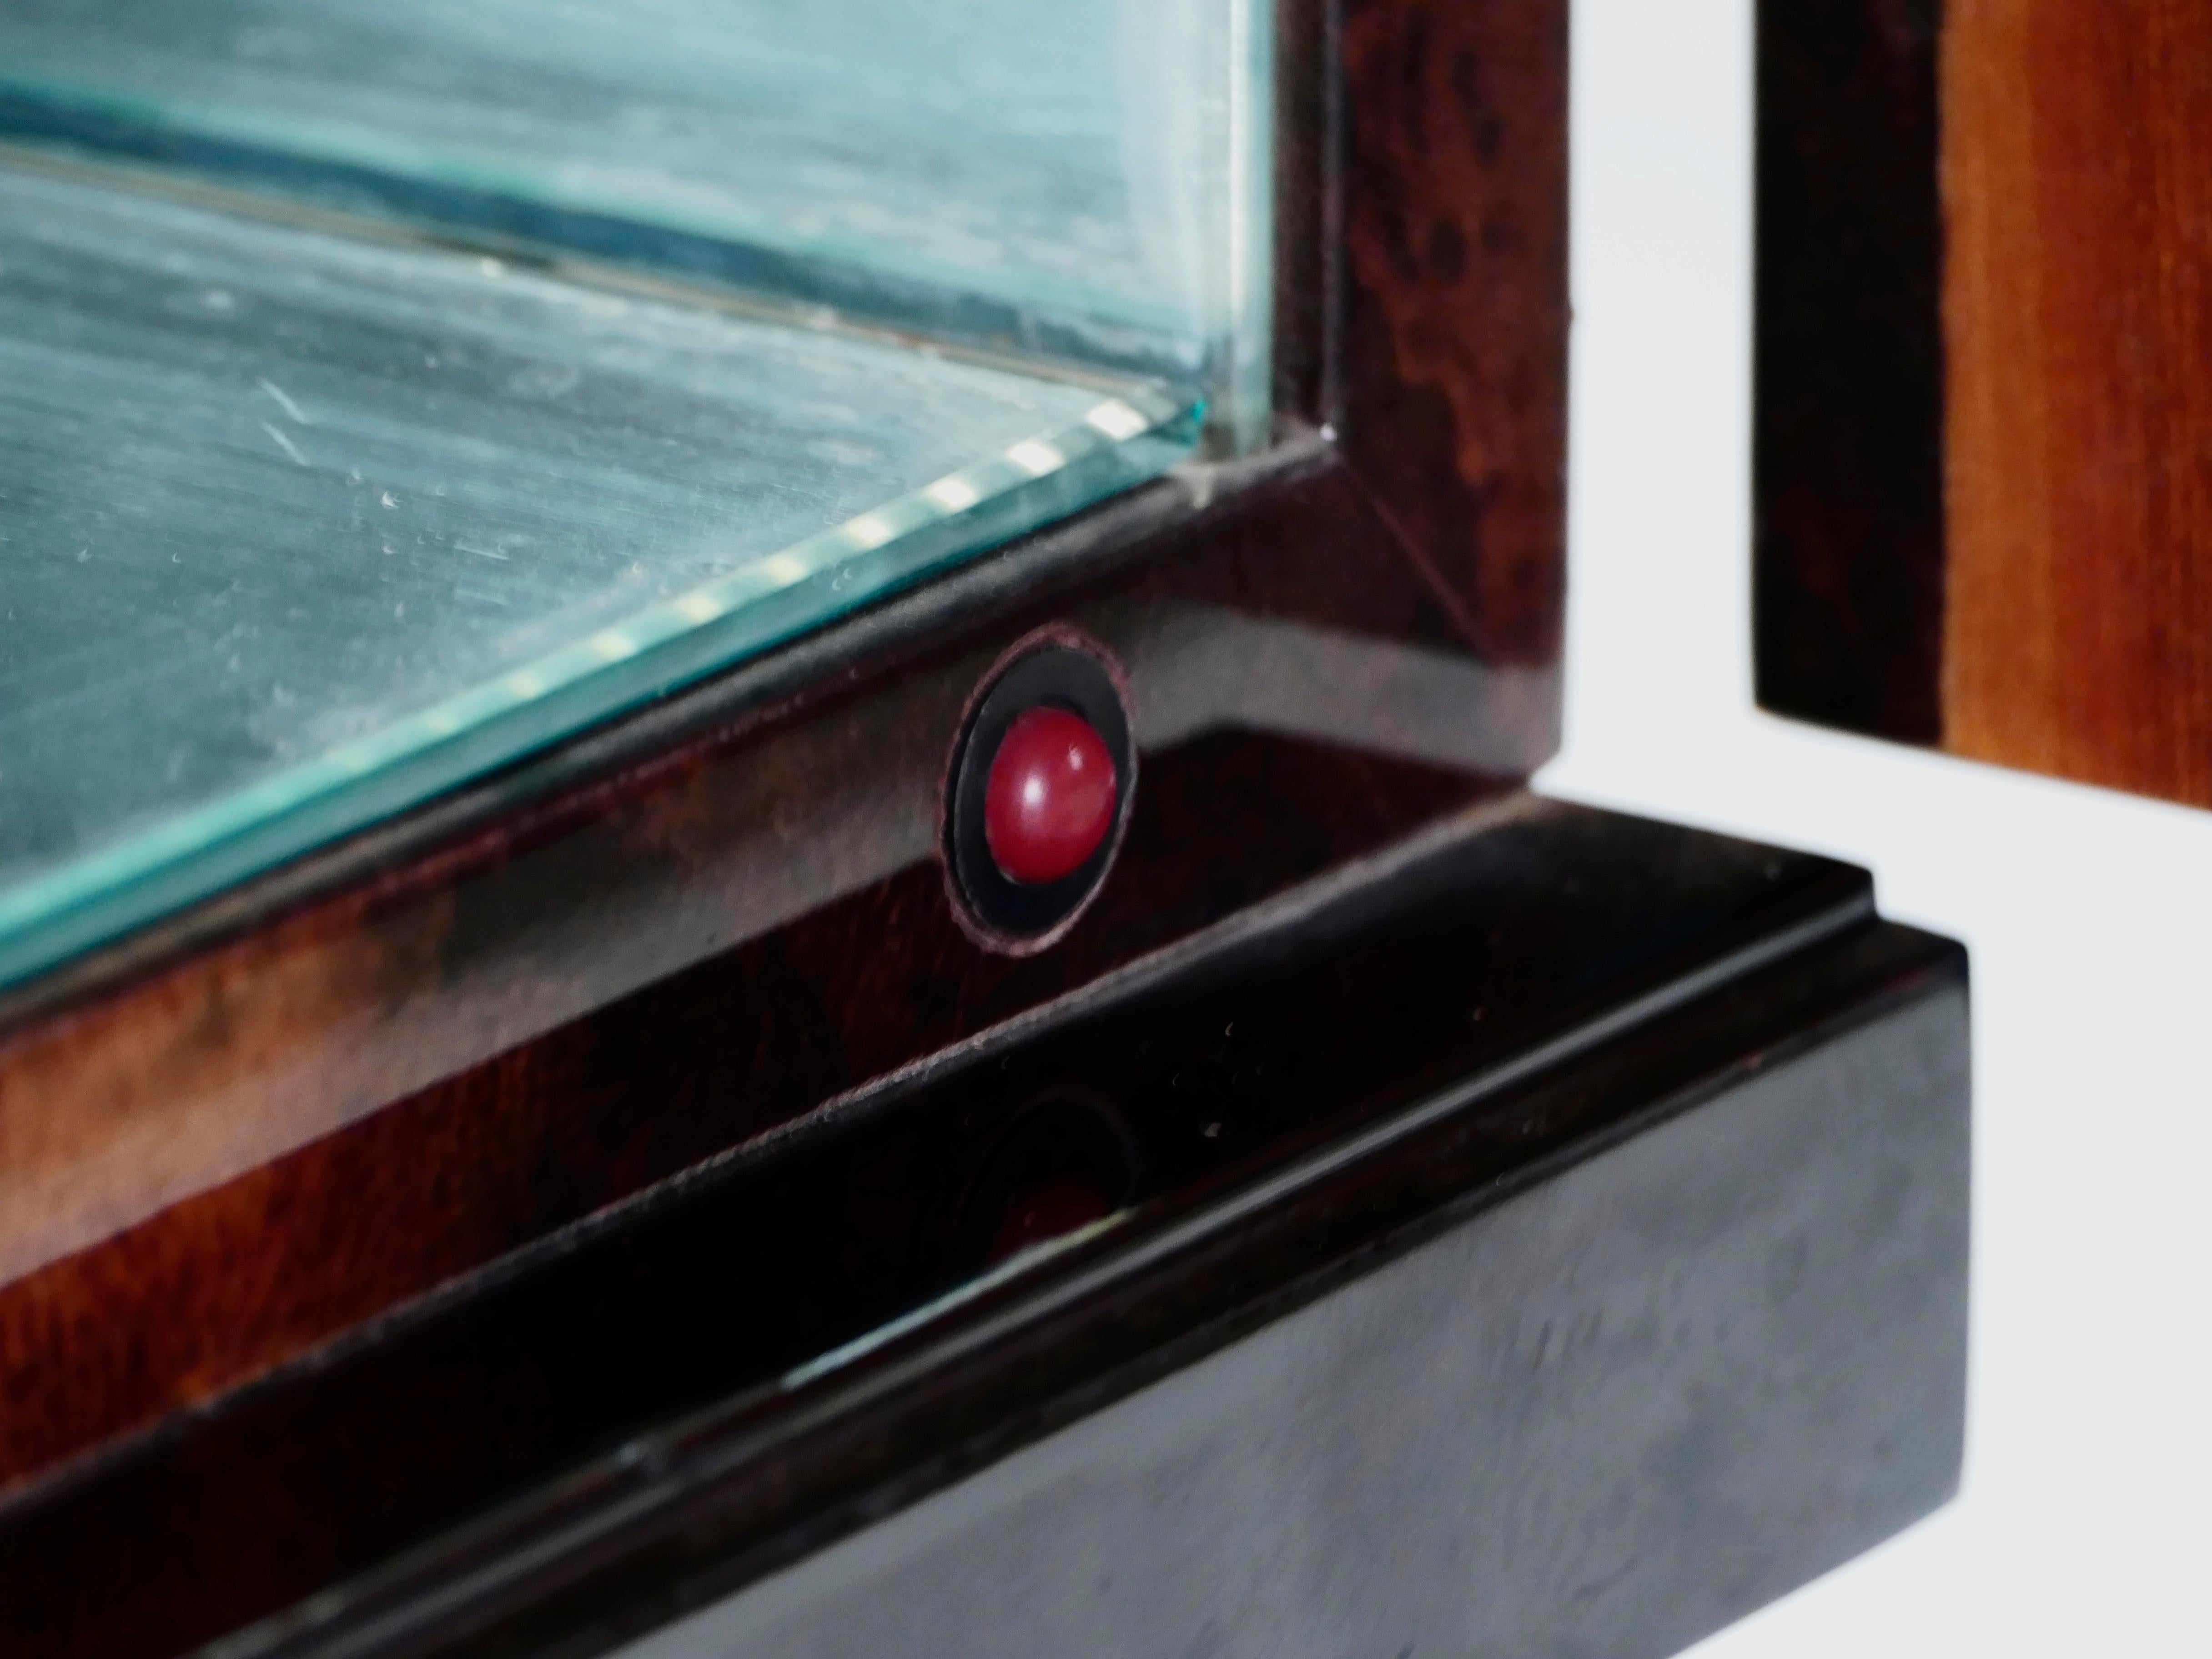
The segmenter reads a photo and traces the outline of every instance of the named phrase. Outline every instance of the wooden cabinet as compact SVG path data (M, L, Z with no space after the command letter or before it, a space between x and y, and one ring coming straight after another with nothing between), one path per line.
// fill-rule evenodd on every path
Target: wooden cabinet
M213 422L149 428L163 465L213 443L221 498L303 558L390 521L489 570L527 547L453 528L486 501L634 562L646 610L584 629L557 607L497 635L499 676L313 755L311 793L242 830L231 864L130 842L167 878L31 933L0 1000L0 1594L11 1653L82 1656L687 1652L1314 1652L1560 1645L1670 1652L1911 1522L1954 1489L1961 1445L1967 1172L1964 954L1878 917L1864 873L1815 859L1544 801L1525 787L1559 736L1566 362L1566 12L1563 0L1230 7L1243 63L1218 109L1232 161L1215 193L1256 190L1269 259L1228 235L1229 289L1265 262L1264 326L1146 380L1113 351L1213 339L1021 304L753 246L708 212L630 226L606 203L379 150L341 124L290 149L155 77L126 100L42 82L0 93L16 194L198 239L100 290ZM736 551L624 493L741 446L743 351L836 355L760 493L826 520L787 548ZM963 817L1016 715L1078 716L1114 765L1112 807L1079 862L1026 883ZM1060 422L848 502L878 466L849 420L854 363ZM240 370L264 291L214 283L210 247L325 318L276 342L310 369L343 338L349 374L419 422ZM349 577L379 603L300 657L380 671L385 558L442 572L379 533ZM112 507L158 552L221 553L194 501L151 509L124 483ZM422 467L428 506L322 450L356 425ZM87 431L84 385L24 385L21 428ZM29 295L64 349L115 340L67 284ZM223 87L267 91L265 53L222 34ZM368 80L313 81L313 38L279 90L339 105ZM524 402L547 422L501 448L482 421ZM81 501L31 495L41 555ZM496 320L452 361L422 330ZM1153 132L1109 134L1139 190ZM1124 32L1121 70L1158 68L1163 43ZM16 54L60 75L77 60L42 36ZM390 763L394 793L369 811L354 786ZM900 403L915 454L942 435ZM40 208L0 230L45 246ZM1261 338L1262 398L1237 366Z

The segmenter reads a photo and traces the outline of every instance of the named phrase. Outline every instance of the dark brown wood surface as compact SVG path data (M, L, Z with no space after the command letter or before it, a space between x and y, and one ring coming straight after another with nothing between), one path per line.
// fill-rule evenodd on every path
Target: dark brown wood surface
M2089 781L2212 806L2212 175L2203 150L2212 121L2212 9L2196 0L2083 7L2059 0L1766 0L1760 19L1758 643L1759 696L1777 711Z
M1546 663L1558 659L1563 623L1568 220L1566 6L1547 0L1351 0L1341 22L1346 110L1341 364L1332 413L1347 461L1413 566L1431 582L1476 653L1490 662Z
M1505 787L1455 773L1260 734L1225 732L1187 742L1149 761L1128 846L1095 916L1067 949L1020 960L977 951L952 921L938 867L926 858L795 921L163 1209L119 1233L0 1288L0 1486L257 1375L380 1311L727 1149L758 1141L875 1080L1056 998Z
M1943 361L1940 309L1942 225L1936 174L1936 0L1878 6L1865 0L1767 0L1759 8L1757 61L1756 297L1754 312L1753 565L1756 694L1775 712L1926 744L1942 736L1939 686L1943 617Z
M1493 750L1437 742L1432 707L1490 696L1504 718L1514 684L1432 648L1364 641L1348 656L1300 616L1270 617L1264 590L1298 562L1271 534L1282 511L1337 532L1317 582L1362 543L1357 494L1326 471L1247 521L1226 502L1202 532L1152 540L1132 564L1070 560L1073 580L993 616L979 638L930 629L911 653L882 653L864 678L646 756L625 772L533 811L496 813L466 841L183 961L125 996L37 1024L19 1040L5 1087L38 1079L40 1121L70 1129L19 1162L8 1243L27 1266L0 1293L0 1482L241 1381L387 1305L685 1166L787 1123L840 1094L1042 1006L1522 774L1549 741L1540 684L1522 696L1534 726ZM1046 617L1069 618L1122 656L1146 751L1131 838L1098 905L1063 946L1018 964L977 948L955 924L934 853L939 774L969 690L1004 648ZM1407 575L1346 601L1418 636L1445 633L1425 587ZM1370 752L1314 746L1314 689ZM94 1231L81 1206L114 1206L118 1224Z
M0 1479L20 1479L260 1373L384 1308L884 1077L1027 1018L1532 770L1557 744L1565 357L1565 0L1362 0L1347 9L1285 5L1285 222L1314 239L1281 296L1282 440L1268 455L1164 479L720 678L0 996ZM939 770L975 678L1015 638L1046 622L1071 621L1112 647L1128 671L1146 757L1131 842L1100 902L1061 947L1018 966L981 951L953 926L933 856Z
M1844 1238L1723 1158L1734 1203L1588 1206L1568 1237L1607 1238L1659 1268L1668 1340L1565 1344L1610 1356L1639 1398L1678 1363L1833 1425L1842 1400L1885 1398L1938 1452L1925 1466L1893 1439L1821 1467L1827 1496L1907 1466L1926 1502L1953 1476L1963 1343L1963 958L1955 946L1878 925L1865 873L1825 860L1518 795L1463 815L1348 879L1205 939L1127 988L986 1042L480 1272L319 1356L0 1504L0 1585L14 1659L151 1659L324 1591L255 1654L592 1653L683 1605L768 1572L1391 1258L1444 1219L1528 1189L1869 1018L1941 985L1952 1011L1942 1038L1908 1049L1951 1079L1938 1166L1878 1134L1863 1235ZM1121 1223L808 1377L788 1372L973 1274L971 1210L1012 1126L1072 1097L1117 1127L1130 1176ZM1760 1306L1686 1290L1675 1249L1770 1215L1822 1261L1875 1260L1829 1301L1797 1264L1775 1296L1775 1237L1746 1257ZM1408 1513L1420 1536L1463 1514L1499 1515L1523 1538L1536 1476L1427 1493ZM1742 1334L1811 1300L1826 1304L1848 1343L1746 1351L1711 1325ZM1671 1441L1702 1448L1685 1480L1710 1500L1714 1455L1757 1463L1757 1443L1661 1409ZM1500 1347L1468 1363L1556 1389L1559 1350L1510 1320ZM640 1088L697 1089L698 1021L631 1026L686 1052ZM1508 1254L1450 1291L1453 1306L1548 1285ZM1817 1503L1821 1533L1869 1542L1859 1504ZM1635 1410L1595 1414L1565 1438L1608 1437ZM1845 1117L1832 1083L1806 1098L1811 1121ZM1577 1508L1619 1509L1601 1480L1569 1493ZM1944 1244L1933 1279L1915 1265L1929 1223ZM1784 1468L1801 1473L1820 1430L1792 1436ZM1912 1091L1863 1090L1888 1115ZM432 1547L375 1569L412 1540ZM1352 1416L1387 1438L1388 1417Z

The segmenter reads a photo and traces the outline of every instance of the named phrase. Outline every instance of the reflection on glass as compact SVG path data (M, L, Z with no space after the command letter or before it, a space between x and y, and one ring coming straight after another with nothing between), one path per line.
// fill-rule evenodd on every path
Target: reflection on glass
M1267 410L1271 0L12 0L0 13L0 134L125 152L359 208L453 222L836 307L934 335L1143 372L1194 386L1209 403L1217 440L1247 450L1264 441Z
M1192 394L1138 380L1077 382L551 276L489 258L247 219L21 169L0 171L0 980L13 979L1066 513L1166 467L1195 443L1200 408Z

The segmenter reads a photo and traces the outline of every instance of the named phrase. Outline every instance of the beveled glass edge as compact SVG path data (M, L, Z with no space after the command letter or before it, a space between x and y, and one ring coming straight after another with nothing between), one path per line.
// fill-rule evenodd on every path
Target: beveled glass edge
M675 598L398 720L376 732L0 891L0 986L13 984L270 868L821 627L948 565L981 554L1164 472L1196 450L1206 409L1195 392L1151 385L1102 399L1075 425L1030 438Z
M1257 454L1272 437L1273 410L1276 114L1275 63L1277 50L1276 0L1229 0L1231 40L1230 76L1229 284L1224 361L1206 376L1219 390L1212 422L1219 430L1215 441L1231 455Z

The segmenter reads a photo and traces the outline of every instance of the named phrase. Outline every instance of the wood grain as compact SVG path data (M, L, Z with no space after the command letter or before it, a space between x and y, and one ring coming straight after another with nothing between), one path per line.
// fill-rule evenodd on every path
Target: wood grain
M953 921L929 856L805 916L165 1209L112 1237L0 1289L0 1487L265 1371L355 1324L705 1160L785 1128L824 1102L1076 992L1109 971L1445 815L1506 792L1505 783L1285 739L1219 732L1150 759L1117 875L1066 948L1018 961L977 951Z
M1945 197L1949 236L1944 306L1951 371L1943 693L1947 746L1975 757L2212 806L2212 5L2192 0L2085 6L2062 0L1951 0L1943 64Z
M1765 0L1760 9L1756 598L1759 698L1777 712L2091 782L2212 806L2212 6L2201 0L2139 0L2104 7L2032 0Z
M1500 775L1517 777L1550 747L1556 690L1540 674L1523 694L1462 659L1388 640L1449 632L1338 470L1290 484L1277 497L991 618L976 638L939 635L921 658L876 661L860 683L742 719L533 811L502 816L463 842L0 1042L0 1486L235 1385L392 1304L803 1115L830 1097L1005 1024L1500 785L1479 766L1498 721L1535 721L1497 754ZM1146 762L1130 839L1099 902L1063 946L1021 965L980 951L954 924L933 854L938 775L969 687L1005 646L1048 615L1071 617L1122 656ZM1338 608L1379 631L1333 631L1305 620L1356 554L1372 571Z
M1555 661L1563 623L1567 295L1566 7L1560 0L1352 0L1341 26L1346 118L1343 214L1346 258L1335 421L1346 456L1413 564L1448 607L1472 649L1492 664Z

